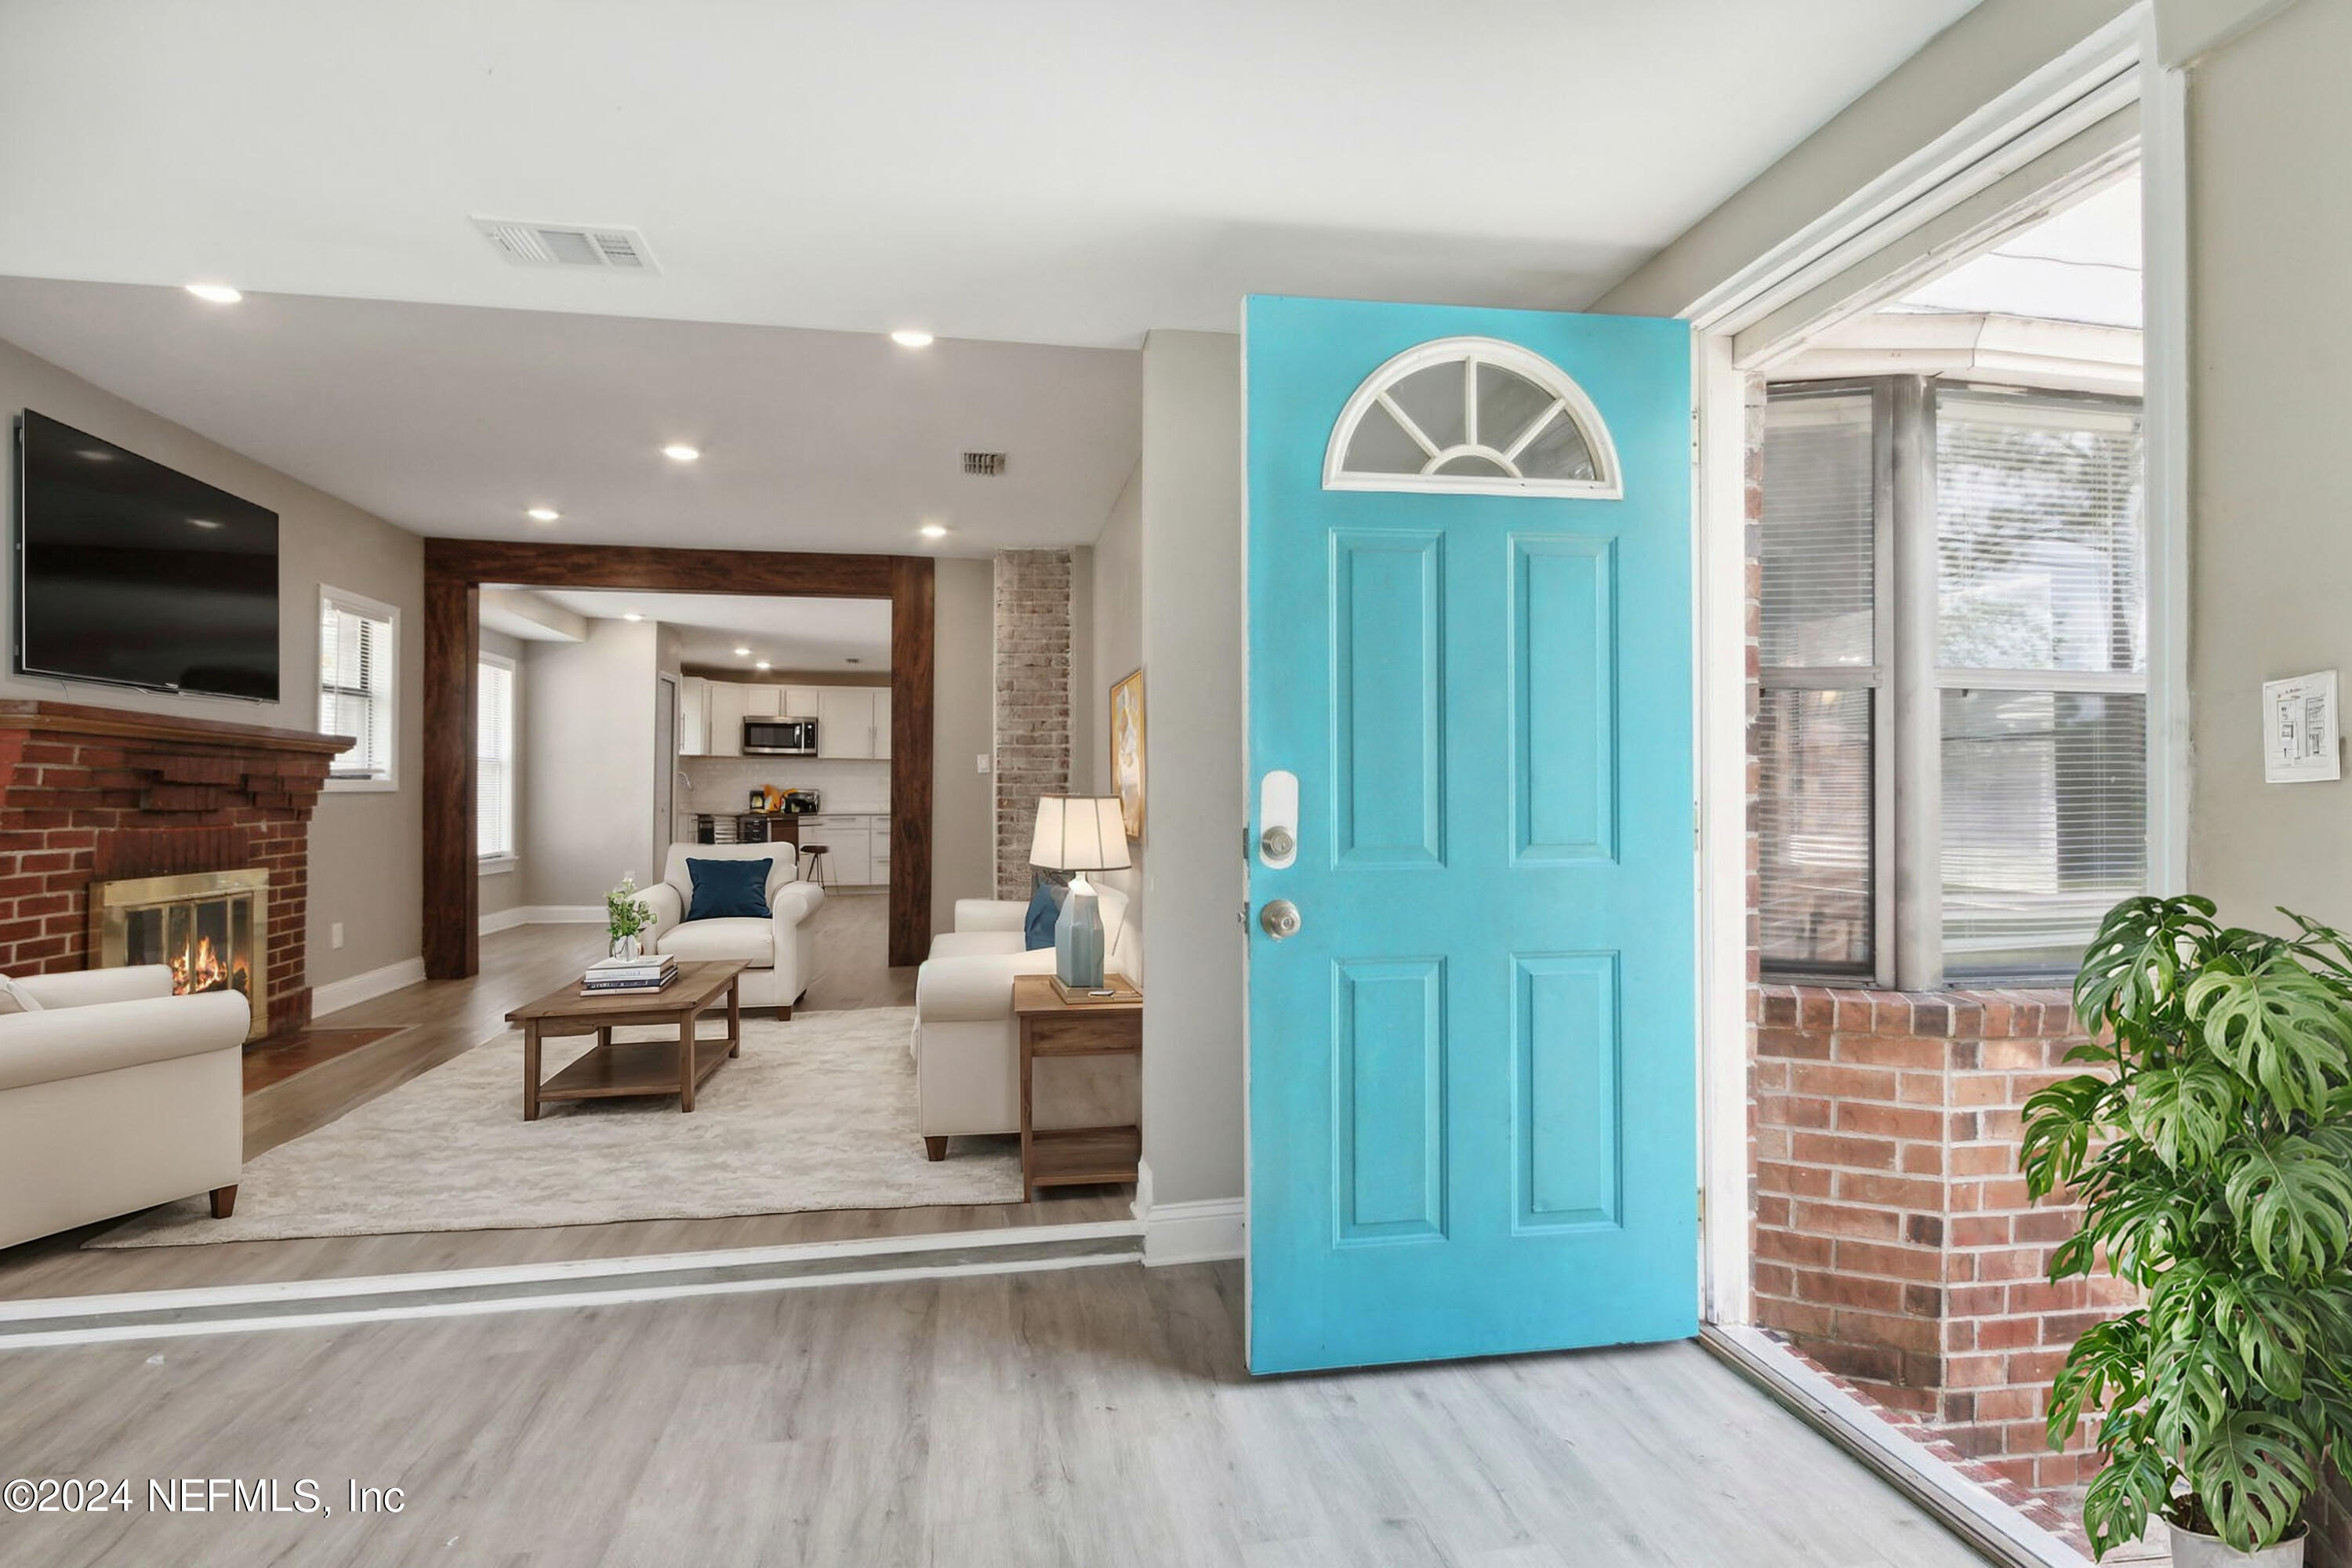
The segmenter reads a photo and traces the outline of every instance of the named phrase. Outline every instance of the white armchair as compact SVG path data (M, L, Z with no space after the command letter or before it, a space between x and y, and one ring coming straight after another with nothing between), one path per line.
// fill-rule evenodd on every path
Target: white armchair
M1025 903L1009 900L958 900L954 931L936 936L917 980L917 1022L910 1045L917 1063L919 1128L930 1160L944 1159L950 1136L1017 1132L1020 1127L1018 1035L1011 1006L1015 976L1054 973L1055 951L1025 949ZM1039 1064L1033 1112L1037 1126L1089 1125L1136 1121L1139 1088L1132 1062L1073 1060ZM1128 895L1097 882L1099 913L1105 928L1106 973L1119 973L1140 984L1139 933L1128 920Z
M215 1217L226 1217L233 1207L243 1155L243 1048L251 1014L245 995L226 991L173 997L168 968L152 965L25 977L13 984L34 1009L0 1013L0 1247L208 1191Z
M642 895L655 923L646 936L647 951L673 954L681 960L736 960L750 965L738 983L741 1005L772 1007L786 1020L814 975L814 934L807 921L825 898L821 887L798 879L799 856L791 843L710 844L680 843L670 846L663 879ZM768 920L732 918L686 920L693 898L688 859L764 859L772 861L764 889L772 913Z

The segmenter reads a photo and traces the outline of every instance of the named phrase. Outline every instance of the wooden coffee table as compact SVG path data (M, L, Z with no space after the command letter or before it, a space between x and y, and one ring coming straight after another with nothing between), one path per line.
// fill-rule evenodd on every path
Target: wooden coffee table
M524 1031L524 1121L537 1120L543 1101L677 1094L682 1113L693 1111L697 1089L729 1058L740 1055L741 1030L738 979L746 964L732 961L680 962L676 981L657 994L583 995L577 980L505 1016ZM597 1036L597 1046L544 1083L541 1081L542 1039L589 1033ZM724 996L728 1027L724 1038L697 1038L697 1021ZM672 1027L675 1039L614 1042L614 1027Z

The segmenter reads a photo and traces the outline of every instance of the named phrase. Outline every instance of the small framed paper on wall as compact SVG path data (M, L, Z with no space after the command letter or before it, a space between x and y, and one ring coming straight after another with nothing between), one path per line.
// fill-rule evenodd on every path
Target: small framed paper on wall
M2330 670L2264 683L2263 694L2265 781L2271 783L2332 782L2341 777L2337 710L2337 671Z
M1110 739L1113 789L1121 803L1127 837L1140 841L1144 834L1146 723L1143 671L1139 669L1114 685L1110 694Z

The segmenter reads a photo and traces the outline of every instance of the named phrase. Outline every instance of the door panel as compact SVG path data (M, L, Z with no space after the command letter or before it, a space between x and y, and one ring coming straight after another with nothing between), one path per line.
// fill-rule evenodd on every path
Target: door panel
M1247 311L1250 795L1272 769L1297 776L1297 858L1284 868L1252 855L1252 904L1291 900L1303 923L1284 941L1250 925L1250 1358L1260 1373L1680 1337L1696 1330L1696 1152L1687 330L1672 321L1261 298ZM1377 396L1383 366L1411 382Z

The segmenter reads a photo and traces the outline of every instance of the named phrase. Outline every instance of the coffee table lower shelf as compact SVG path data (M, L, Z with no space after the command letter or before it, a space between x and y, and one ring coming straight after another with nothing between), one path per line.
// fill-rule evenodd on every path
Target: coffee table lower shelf
M679 1041L663 1040L601 1043L539 1086L538 1098L541 1102L640 1096L677 1094L680 1089ZM733 1049L736 1043L724 1037L697 1039L694 1082L697 1089L719 1069Z
M1128 1125L1031 1131L1028 1136L1026 1185L1032 1189L1048 1186L1134 1182L1137 1178L1141 1147L1140 1128Z

